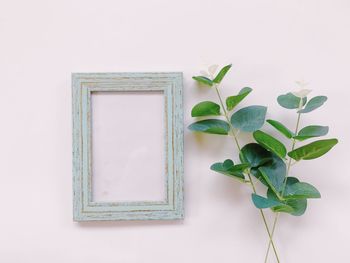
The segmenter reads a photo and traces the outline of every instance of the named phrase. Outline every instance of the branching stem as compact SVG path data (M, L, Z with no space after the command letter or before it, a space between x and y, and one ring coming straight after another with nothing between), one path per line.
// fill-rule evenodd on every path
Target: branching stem
M273 238L276 227L280 213L278 211L275 215L272 229L271 238L269 242L265 257L265 261L264 262L266 263L268 259L268 257L272 243L271 244L271 239ZM286 186L287 180L292 165L292 158L290 157L288 161L286 176L282 190L282 197L283 197ZM299 128L301 113L298 113L298 114L295 131L295 135L297 135ZM292 151L295 149L296 141L293 137L292 141L292 145L291 150ZM299 107L298 109L299 111L302 107L302 99L300 99Z
M230 127L230 130L234 139L234 141L240 153L241 150L234 128L231 123L229 117L222 99L218 88L218 85L215 85L215 89L219 99L222 108L224 112L224 115ZM269 237L269 249L271 245L272 246L278 263L280 262L279 258L273 239L273 232L270 232L265 215L262 209L259 209L262 218L264 223L265 228ZM248 181L251 185L254 193L255 195L257 193L256 188L251 176L250 171L247 175L249 179Z

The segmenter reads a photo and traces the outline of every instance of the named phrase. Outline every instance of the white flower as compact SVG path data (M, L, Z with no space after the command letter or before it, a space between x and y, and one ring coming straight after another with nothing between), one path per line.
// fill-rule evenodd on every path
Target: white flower
M215 64L213 65L212 65L208 67L208 71L211 76L214 76L219 66Z
M298 91L292 92L292 94L300 98L303 98L307 96L312 90L308 89L305 89L305 87L309 84L303 81L296 81L296 83L300 88L300 90Z
M303 98L307 96L312 90L308 89L300 89L299 91L293 92L291 93L294 95L300 98Z
M218 65L214 64L215 65L211 65L206 69L208 70L201 70L200 73L201 75L209 78L212 79L215 77L218 67Z

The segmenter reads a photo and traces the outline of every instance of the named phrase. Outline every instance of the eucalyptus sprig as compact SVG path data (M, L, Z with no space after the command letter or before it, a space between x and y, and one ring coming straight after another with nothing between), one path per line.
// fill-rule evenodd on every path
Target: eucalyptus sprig
M267 107L259 105L246 106L238 110L236 108L253 90L247 87L242 88L237 94L227 97L224 103L220 93L220 83L231 68L231 64L224 67L215 75L215 67L210 67L208 71L199 76L192 77L203 86L214 89L218 97L218 103L211 101L201 101L192 108L191 117L198 117L202 119L192 123L188 128L193 131L211 134L231 136L236 146L240 162L236 164L230 159L215 163L210 168L214 171L230 177L241 183L250 184L252 191L252 202L258 208L269 238L269 242L265 259L267 261L271 245L278 263L280 260L273 239L279 215L282 212L297 216L304 214L307 206L307 199L320 198L320 193L315 187L308 183L299 181L296 177L290 176L292 161L309 160L317 158L328 152L339 141L335 139L318 140L300 147L296 149L296 142L327 135L329 128L325 126L315 125L307 126L299 130L301 115L312 111L323 105L328 98L324 96L317 96L306 102L309 91L304 89L295 93L289 93L279 96L277 101L284 108L297 110L297 120L294 133L278 120L267 120L266 122L272 126L291 142L291 148L289 152L283 142L271 135L261 130L265 122ZM236 131L251 133L256 142L249 143L241 147ZM276 214L271 231L263 210L263 209L269 208ZM257 193L256 183L264 185L266 189L266 195Z
M284 212L296 216L300 216L305 213L307 206L307 199L320 198L321 196L318 190L310 184L305 182L301 182L295 177L290 176L291 172L292 161L297 162L304 160L311 160L322 156L334 147L338 142L336 138L329 139L317 140L297 148L296 147L297 142L302 142L306 140L315 138L327 135L329 130L329 126L313 125L306 126L299 130L300 123L302 115L313 111L322 106L327 100L327 96L315 96L307 102L307 96L312 90L302 89L300 91L281 95L276 99L279 105L287 109L296 110L297 118L296 124L294 132L290 131L287 127L280 122L275 120L266 120L271 125L285 137L290 140L291 148L287 154L288 158L286 159L287 167L286 177L284 179L282 190L277 194L268 189L267 192L267 198L263 198L263 202L277 202L281 204L269 204L266 208L270 207L273 212L276 212L272 229L272 237L275 231L280 212ZM265 258L265 262L267 262L271 244L269 243ZM252 196L252 199L257 208L261 207L261 203L254 201L256 197ZM273 145L279 145L285 149L287 148L281 142L277 141ZM303 82L298 84L303 87ZM254 134L255 139L259 142ZM263 140L260 144L265 142Z

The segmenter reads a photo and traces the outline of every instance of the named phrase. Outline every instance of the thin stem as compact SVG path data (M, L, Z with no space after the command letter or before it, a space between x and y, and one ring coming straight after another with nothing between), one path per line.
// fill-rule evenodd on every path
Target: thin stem
M276 258L278 263L280 262L278 254L273 240L273 232L270 232L265 215L262 209L259 209L261 215L267 232L269 237L269 244L271 244L270 246L272 245ZM250 173L247 174L251 183L254 194L257 194L256 189L252 179Z
M282 190L282 197L283 197L286 186L287 180L292 164L292 158L290 157L288 161L286 176ZM271 238L273 238L276 227L280 213L276 213L275 216L272 229ZM295 131L295 135L298 133L300 121L301 113L298 113L298 114ZM265 263L267 262L269 253L270 251L271 243L271 239L270 239L265 257ZM293 137L291 151L293 151L295 147L296 143L296 141ZM300 99L299 110L301 109L302 105L302 99Z
M275 231L275 230L277 222L279 217L279 213L276 213L275 216L274 220L273 225L271 236L272 239ZM265 257L264 263L266 263L268 259L269 254L272 243L269 241L268 247L267 250Z
M232 125L229 119L228 114L225 107L219 91L217 85L215 85L215 89L217 94L220 101L221 106L223 109L225 118L226 118L228 125L229 123L230 129L232 134L236 145L239 151L241 150L237 137L234 131L234 127Z
M240 146L236 135L234 131L234 128L231 123L229 119L229 117L222 99L220 93L218 89L218 85L215 85L215 89L219 99L222 108L224 112L224 115L230 127L230 130L234 139L234 141L239 151L241 151L241 147ZM269 237L269 242L272 246L278 263L280 262L279 258L274 242L272 238L272 234L269 229L265 215L262 209L259 209L260 211L261 216L263 220L265 228ZM250 172L248 173L247 173L249 180L247 181L251 184L254 194L256 194L257 193L256 188L252 179Z

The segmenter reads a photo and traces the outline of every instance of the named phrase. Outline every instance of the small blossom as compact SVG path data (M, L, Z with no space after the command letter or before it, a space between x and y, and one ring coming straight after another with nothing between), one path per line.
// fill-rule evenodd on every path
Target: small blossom
M209 65L208 70L209 74L213 77L215 74L218 68L218 65L215 64L210 66Z
M215 65L211 65L206 69L208 70L201 70L200 72L201 76L202 76L212 79L215 77L218 67L218 65L214 64Z
M307 96L312 90L308 89L301 89L301 90L294 92L292 92L292 94L298 97L303 98Z

